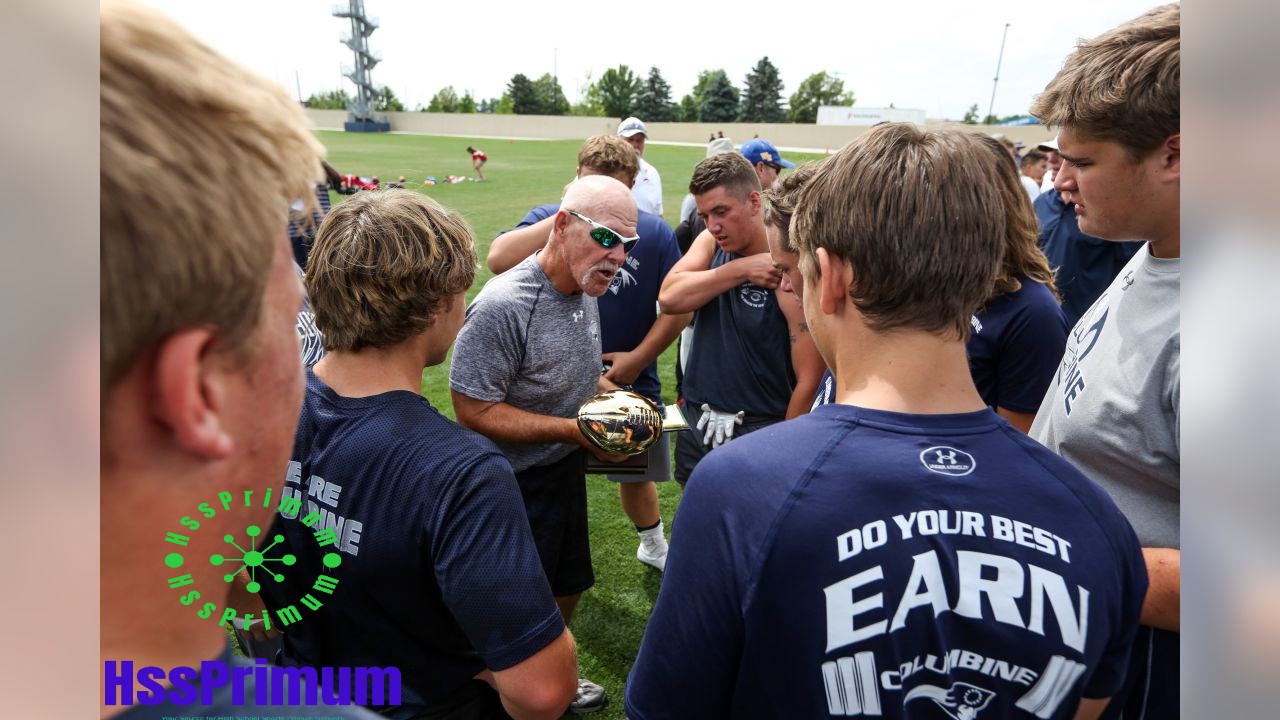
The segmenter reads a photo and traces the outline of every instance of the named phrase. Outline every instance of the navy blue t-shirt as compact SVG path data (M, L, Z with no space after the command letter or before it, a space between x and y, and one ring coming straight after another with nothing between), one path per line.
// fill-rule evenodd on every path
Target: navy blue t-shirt
M402 705L379 710L391 718L409 718L450 697L482 669L505 670L527 659L558 638L565 628L539 561L518 487L508 461L491 441L446 419L419 394L399 390L362 398L340 397L308 370L306 394L283 492L302 501L300 514L280 513L270 534L284 534L283 550L297 557L296 565L283 570L285 581L263 580L263 596L273 613L292 604L302 617L285 629L284 650L288 663L307 666L398 667L402 675ZM331 593L319 592L312 584L321 572L338 580ZM334 543L321 548L314 533L333 528ZM331 570L322 563L324 555L337 551L342 563ZM316 511L321 517L311 529L298 520ZM324 603L317 611L300 600L308 594Z
M833 375L830 369L826 368L818 386L814 401L811 406L810 410L835 402L836 383Z
M1051 267L1057 270L1055 284L1062 298L1062 305L1068 329L1072 328L1083 314L1109 286L1115 277L1144 243L1138 242L1112 242L1084 234L1079 228L1074 206L1064 203L1058 190L1049 190L1035 199L1034 206L1040 228L1039 243L1047 258Z
M681 253L672 229L660 216L643 211L638 212L637 235L641 238L628 254L627 259L605 294L598 298L602 353L632 351L643 341L656 320L658 293L667 274L680 258ZM631 387L637 392L661 403L661 387L656 360L641 372ZM515 228L527 227L554 215L559 209L559 204L545 204L533 208Z
M1121 685L1147 585L1145 565L1134 532L1105 492L1064 461L990 411L924 417L833 404L751 434L750 442L733 442L709 454L694 471L678 512L663 583L626 691L626 710L630 718L813 718L834 715L925 718L1004 717L1070 718L1080 697L1109 697Z
M288 225L288 232L296 264L305 269L317 230L331 209L327 184L316 184L315 189L317 204L317 209L312 212L311 224L306 224L299 218L291 218Z
M696 408L705 403L718 410L732 413L744 410L747 424L755 420L780 420L784 418L796 381L791 355L788 322L778 302L775 291L746 282L719 294L697 310L693 323L693 339L683 377L682 390L687 403ZM714 269L741 257L717 247L708 268Z
M1069 329L1057 300L1047 287L1023 277L1019 290L996 297L972 318L970 335L966 346L972 378L984 402L992 408L1002 407L1015 412L1033 413L1037 411L1062 359Z

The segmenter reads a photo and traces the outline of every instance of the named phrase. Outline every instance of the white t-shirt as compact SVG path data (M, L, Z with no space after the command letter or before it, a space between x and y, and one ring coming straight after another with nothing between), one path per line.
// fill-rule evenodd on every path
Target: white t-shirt
M1041 193L1046 192L1053 189L1054 176L1055 172L1051 169L1047 169L1041 183L1040 190Z
M661 216L663 212L663 205L661 181L658 171L650 164L641 157L639 161L640 167L633 188L633 196L640 211L648 212Z
M1024 188L1027 192L1032 202L1034 202L1041 192L1040 187L1036 184L1034 180L1024 175L1019 177Z

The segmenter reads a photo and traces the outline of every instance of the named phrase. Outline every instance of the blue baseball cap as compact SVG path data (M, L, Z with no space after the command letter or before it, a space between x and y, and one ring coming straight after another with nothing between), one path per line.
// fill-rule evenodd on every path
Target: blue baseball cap
M753 139L741 145L740 152L752 165L762 162L787 168L794 168L795 164L782 158L777 149L767 141L760 139Z

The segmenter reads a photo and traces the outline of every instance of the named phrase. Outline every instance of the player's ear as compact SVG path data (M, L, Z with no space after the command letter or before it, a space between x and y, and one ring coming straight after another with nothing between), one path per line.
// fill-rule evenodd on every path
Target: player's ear
M830 254L825 248L816 248L815 259L819 271L818 286L821 300L820 304L823 314L833 315L843 308L847 295L847 290L852 280L852 268L847 262Z
M573 218L563 208L556 213L553 225L552 238L563 237L569 222Z
M192 328L175 333L162 341L156 351L153 374L149 383L153 419L170 433L171 441L183 451L207 460L220 460L230 455L233 449L233 440L227 429L228 389L229 374L224 370L225 361L215 356L216 334L211 328Z
M1168 138L1158 151L1162 160L1161 170L1163 179L1169 182L1178 182L1180 178L1180 132Z

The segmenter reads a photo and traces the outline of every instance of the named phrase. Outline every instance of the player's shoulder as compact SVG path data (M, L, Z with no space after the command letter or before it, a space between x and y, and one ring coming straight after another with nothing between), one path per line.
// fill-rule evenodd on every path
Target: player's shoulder
M997 308L997 312L1001 312L1011 318L1019 318L1023 321L1039 324L1062 318L1061 306L1051 290L1044 284L1022 276L1018 290L1003 296L992 303L994 307L998 302L1003 308Z
M413 477L426 480L433 485L447 485L465 481L473 477L489 478L496 474L513 476L509 462L492 440L445 417L425 401L423 407L411 416L404 416L395 425L386 427L382 447L378 453L387 459L387 468L399 467L408 470Z
M1058 307L1058 302L1049 287L1043 283L1024 277L1020 277L1020 289L1015 293L1024 305L1038 309Z
M1105 489L1070 462L1027 435L1009 426L1002 432L1011 444L1008 453L1019 456L1032 464L1030 472L1036 474L1023 477L1039 483L1053 483L1075 499L1078 508L1084 511L1113 542L1118 544L1126 541L1133 534L1129 523Z
M773 424L732 440L705 456L699 463L695 472L703 469L731 485L743 482L771 482L792 476L792 471L807 465L835 438L844 422L833 415L809 413L791 420ZM692 429L686 432L699 432Z
M668 223L659 215L643 210L638 210L637 233L642 239L641 243L677 244L674 232Z
M521 222L521 226L531 225L554 215L560 210L560 203L545 203L536 206L529 211Z
M504 272L489 279L481 289L468 308L468 318L474 312L497 313L518 313L519 305L513 305L511 301L536 297L541 291L545 282L545 275L537 265L536 255L523 260Z

